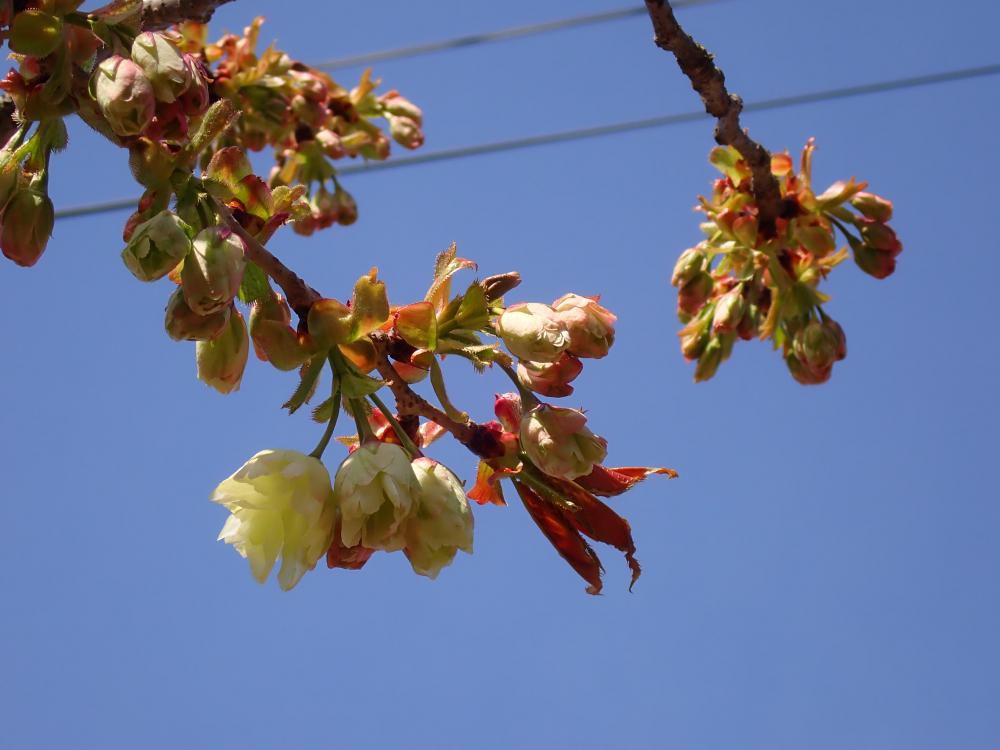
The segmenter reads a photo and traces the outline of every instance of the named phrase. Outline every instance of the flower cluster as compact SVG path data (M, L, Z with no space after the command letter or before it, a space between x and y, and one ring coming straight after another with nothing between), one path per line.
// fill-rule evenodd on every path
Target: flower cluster
M795 173L791 158L786 154L773 156L771 170L782 191L781 214L772 233L759 226L757 207L751 187L751 171L733 147L719 147L712 152L711 161L725 176L715 182L711 197L701 199L700 209L708 217L702 226L707 238L681 254L673 270L672 283L678 290L678 314L684 326L680 332L682 354L689 360L696 360L695 381L708 380L730 354L736 339L769 339L782 350L787 367L798 383L819 384L829 379L834 363L846 357L846 338L842 329L822 307L830 299L817 288L831 270L849 256L846 247L837 250L837 231L844 236L860 269L881 280L892 273L902 245L888 223L892 215L892 203L865 190L867 184L854 181L837 182L819 195L814 192L810 175L814 146L811 140L804 149L799 174Z
M357 280L349 302L326 297L312 303L299 332L290 328L288 308L276 299L256 302L251 313L250 333L258 356L283 370L300 366L300 384L285 406L293 413L312 398L324 368L331 372L331 396L315 407L312 418L328 427L314 452L287 465L316 467L335 430L342 409L353 417L357 433L338 438L350 451L326 486L318 469L287 469L285 464L262 463L259 456L221 485L214 497L234 513L220 536L249 558L255 575L272 567L281 546L274 542L267 548L251 540L281 538L286 532L263 527L291 523L285 510L301 492L306 512L318 527L311 539L327 538L327 566L358 570L377 552L404 552L414 572L433 578L462 551L471 553L473 522L468 500L505 505L500 481L510 480L543 533L597 593L601 587L601 564L583 537L611 544L626 555L634 580L640 572L628 523L596 497L620 494L651 474L673 472L650 468L610 469L603 465L608 443L589 429L583 411L543 403L537 396L564 395L573 389L553 375L545 382L524 377L523 370L574 361L578 375L580 357L604 357L613 343L615 316L592 298L568 293L550 305L526 303L505 307L502 296L520 283L518 274L502 274L471 283L462 293L451 294L453 275L475 264L458 256L454 246L438 256L432 285L422 301L394 307L375 270ZM447 355L467 360L478 370L496 367L519 391L496 396L493 409L498 420L476 423L450 400L439 361ZM475 484L468 491L452 471L423 453L444 433L450 433L480 458ZM255 499L255 508L274 508L274 512L243 519L236 477L255 477L256 491L274 498ZM299 571L313 567L324 553L309 543L309 554L296 547L281 552ZM410 386L427 379L440 406L417 394ZM387 408L378 393L388 387L396 401L396 414ZM331 513L318 515L310 498L320 495ZM316 483L294 477L317 475ZM500 349L502 342L521 363Z
M278 576L280 587L288 591L325 556L331 568L344 559L351 562L343 567L361 567L374 551L404 551L415 573L434 578L451 563L459 550L472 554L473 517L460 482L447 468L428 458L411 459L401 446L372 440L351 453L338 468L334 483L319 458L287 450L262 450L216 488L211 498L231 512L217 538L230 544L250 563L252 575L264 583L279 556L282 561Z

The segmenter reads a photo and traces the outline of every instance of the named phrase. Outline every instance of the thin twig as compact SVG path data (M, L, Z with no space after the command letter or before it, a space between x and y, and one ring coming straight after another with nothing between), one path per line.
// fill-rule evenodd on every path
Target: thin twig
M217 7L233 0L144 0L141 19L141 25L144 30L159 30L180 22L188 20L206 24L211 18Z
M735 147L752 171L752 189L759 209L758 220L762 232L768 236L774 236L776 219L781 215L782 203L779 186L771 171L771 155L768 150L751 138L741 126L740 117L744 102L726 89L724 72L716 66L712 55L683 30L676 18L668 0L644 0L654 29L656 46L673 54L680 69L688 78L705 105L706 112L718 120L714 138L718 144Z
M215 209L225 224L244 241L246 257L260 267L283 291L290 307L303 319L307 316L310 308L321 296L254 237L234 218L230 210L219 201L215 201Z

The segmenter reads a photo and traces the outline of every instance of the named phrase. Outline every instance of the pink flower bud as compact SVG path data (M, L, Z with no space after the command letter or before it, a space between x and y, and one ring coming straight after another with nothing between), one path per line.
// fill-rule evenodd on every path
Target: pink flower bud
M524 361L519 362L517 372L519 382L525 387L544 396L556 398L571 395L574 389L570 384L582 371L584 365L577 357L565 351L555 362L547 363Z
M538 303L521 303L507 308L497 319L495 325L498 334L503 340L509 350L517 357L534 362L553 362L570 346L570 338L565 323L550 306Z
M600 297L586 297L570 293L563 296L554 302L552 306L558 316L565 324L570 337L569 352L579 357L600 358L606 356L614 341L616 316L598 303Z
M153 88L156 99L161 102L172 103L189 88L192 82L192 72L184 55L164 34L155 32L143 32L138 35L133 42L131 50L131 60L142 69Z
M496 394L495 399L494 411L498 419L505 430L509 432L516 432L520 429L520 425L522 417L522 404L520 396L517 393L510 392L502 394Z
M693 316L701 308L711 295L714 287L714 281L708 273L702 271L693 276L690 280L683 284L678 291L678 311Z
M138 135L149 125L154 115L156 100L152 85L140 67L132 61L115 54L99 63L91 79L91 93L112 130L121 136Z
M411 149L416 149L423 145L424 141L424 134L419 124L415 121L407 117L403 117L389 116L390 133L395 141L406 148Z
M520 430L520 439L523 450L537 467L550 476L570 480L589 474L606 456L607 444L605 440L591 432L586 425L586 415L577 410L541 404L523 415Z
M862 240L870 248L888 253L894 258L902 252L903 247L894 231L886 224L868 219L859 222Z
M419 107L400 95L397 91L393 90L380 97L379 101L382 105L385 111L390 115L405 117L415 122L418 126L422 124L422 111Z

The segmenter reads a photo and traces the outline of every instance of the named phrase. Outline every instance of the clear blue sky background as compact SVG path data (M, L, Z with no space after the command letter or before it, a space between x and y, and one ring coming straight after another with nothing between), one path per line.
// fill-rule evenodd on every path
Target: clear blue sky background
M518 506L477 508L476 550L431 582L413 575L402 555L378 556L360 573L317 569L290 594L254 583L243 560L215 539L226 513L206 499L214 485L262 447L311 448L319 432L304 413L291 418L279 409L293 379L252 363L240 392L224 399L194 380L193 346L172 343L161 329L169 283L138 285L119 262L122 214L60 222L43 262L31 271L0 263L0 335L4 360L0 398L0 749L57 748L301 747L804 748L995 748L1000 730L1000 508L992 471L998 449L996 170L997 78L751 115L745 122L765 144L798 152L808 135L818 137L817 179L859 176L897 203L896 226L906 246L897 275L880 283L845 265L834 277L830 310L846 327L851 352L825 387L801 388L763 344L742 344L714 381L696 387L677 349L669 273L677 253L699 239L693 201L711 181L709 122L351 178L361 222L305 240L284 232L274 240L284 258L329 295L345 296L357 275L378 264L396 302L417 299L428 283L432 257L452 240L487 273L519 269L526 279L511 301L599 293L621 319L614 357L588 364L570 404L588 406L594 428L611 439L611 464L664 464L681 470L677 481L651 481L614 503L632 522L645 572L631 595L623 560L606 548L607 594L592 599ZM376 66L376 74L426 108L427 150L691 109L698 103L642 19ZM995 3L734 0L682 13L682 21L716 53L734 89L749 100L997 61ZM271 15L263 33L302 59L315 60L620 6L612 0L548 3L237 1L219 12L213 31L239 28L257 12ZM71 149L54 160L54 199L62 207L135 193L122 157L78 127ZM502 378L452 367L453 396L479 419L487 417ZM445 445L436 455L471 477L472 457Z

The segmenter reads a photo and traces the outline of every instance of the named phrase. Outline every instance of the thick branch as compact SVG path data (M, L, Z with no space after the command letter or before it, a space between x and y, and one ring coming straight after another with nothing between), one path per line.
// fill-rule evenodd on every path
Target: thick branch
M158 30L186 20L208 23L217 7L233 0L143 0L143 4L141 25L144 30Z
M779 186L771 171L771 156L768 150L752 139L741 126L739 117L743 106L742 100L727 90L724 73L716 66L712 55L685 32L676 19L668 0L646 0L646 7L654 28L656 45L673 54L679 66L703 101L707 113L719 120L714 134L717 143L734 147L741 155L752 171L752 188L759 210L758 220L763 234L773 236L775 232L775 220L781 215L782 201Z
M310 287L305 281L286 266L261 243L236 221L229 209L220 202L216 202L215 209L228 227L244 241L246 257L260 267L283 291L289 305L300 317L304 319L313 303L321 298L320 294Z

